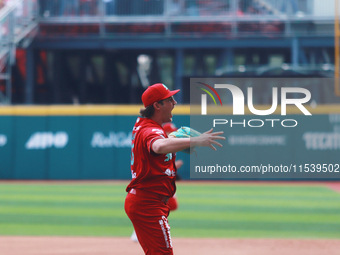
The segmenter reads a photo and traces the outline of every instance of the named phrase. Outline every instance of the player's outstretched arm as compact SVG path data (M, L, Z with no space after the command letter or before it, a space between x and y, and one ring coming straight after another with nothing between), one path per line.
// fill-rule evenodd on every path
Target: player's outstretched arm
M180 151L186 149L190 147L195 147L200 146L213 148L211 149L216 150L215 145L222 147L222 144L221 144L215 140L225 140L225 137L219 135L223 135L223 131L213 132L213 129L201 134L197 137L185 138L173 138L159 139L155 141L152 145L152 149L155 153L160 154L172 153Z
M190 147L190 138L166 138L164 139L159 139L155 141L152 145L152 149L155 153L160 154L174 153L185 149Z
M202 146L203 147L209 147L216 151L217 149L213 146L216 145L222 148L222 144L221 144L215 140L225 140L225 137L221 136L224 132L222 131L217 132L213 132L213 131L212 127L211 129L203 133L199 136L190 138L190 147Z

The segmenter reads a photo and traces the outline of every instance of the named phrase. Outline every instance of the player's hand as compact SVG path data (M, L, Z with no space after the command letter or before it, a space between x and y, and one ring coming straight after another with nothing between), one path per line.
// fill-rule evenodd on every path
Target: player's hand
M204 133L197 137L189 138L191 139L190 142L194 146L200 146L209 147L216 151L217 150L214 145L216 145L220 147L222 147L222 144L221 144L215 140L225 140L225 137L221 136L224 132L222 131L217 132L213 132L213 128L211 128L211 129L205 132Z

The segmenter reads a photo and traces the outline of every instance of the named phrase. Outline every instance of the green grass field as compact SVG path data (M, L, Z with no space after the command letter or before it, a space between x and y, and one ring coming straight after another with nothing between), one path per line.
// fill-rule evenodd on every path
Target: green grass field
M179 209L169 215L169 220L173 237L224 237L247 238L340 238L340 193L333 191L322 185L286 185L273 183L264 185L253 183L246 184L222 183L197 183L179 182L177 193L179 204ZM132 226L124 211L125 188L126 184L105 183L101 184L73 184L44 183L14 184L0 184L0 235L98 236L129 236L132 231Z

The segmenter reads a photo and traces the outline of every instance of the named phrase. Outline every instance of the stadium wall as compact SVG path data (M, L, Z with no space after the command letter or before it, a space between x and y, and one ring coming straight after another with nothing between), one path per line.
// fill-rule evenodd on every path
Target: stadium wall
M131 131L141 106L137 105L104 106L100 105L92 106L11 106L0 108L0 179L68 180L87 179L130 179L130 153ZM313 118L301 116L294 116L299 122L299 126L285 133L269 128L264 128L262 133L257 129L249 129L245 132L223 126L227 140L227 144L230 148L228 157L242 160L244 164L258 159L259 152L267 152L278 146L285 157L285 161L294 163L299 152L299 161L303 160L306 163L313 161L321 163L337 162L340 148L340 107L335 105L328 105L315 108L307 108L313 113ZM178 126L190 126L190 106L177 106L174 111L174 123ZM189 156L178 152L178 157L184 160L185 164L179 172L183 179L190 179L189 168ZM296 110L288 108L288 114L298 114ZM226 119L233 117L230 109L230 115L226 115ZM271 117L279 119L283 116L277 115ZM279 164L280 155L276 155ZM250 153L254 150L258 153ZM286 119L291 118L287 115Z
M52 180L101 179L131 179L130 161L131 131L141 106L127 106L60 106L4 107L0 108L0 179L19 179ZM178 125L189 125L188 115L180 115L175 118Z

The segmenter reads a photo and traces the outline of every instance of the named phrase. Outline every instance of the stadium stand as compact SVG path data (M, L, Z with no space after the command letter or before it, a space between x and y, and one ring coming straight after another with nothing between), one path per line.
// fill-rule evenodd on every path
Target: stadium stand
M187 76L268 76L277 75L290 76L296 74L308 77L332 77L334 73L334 6L322 4L322 0L180 0L38 0L14 0L0 11L0 42L2 46L0 54L0 99L1 103L24 104L85 104L138 103L141 92L150 84L161 80L168 84L170 88L181 88L185 90ZM188 102L184 94L179 102Z

